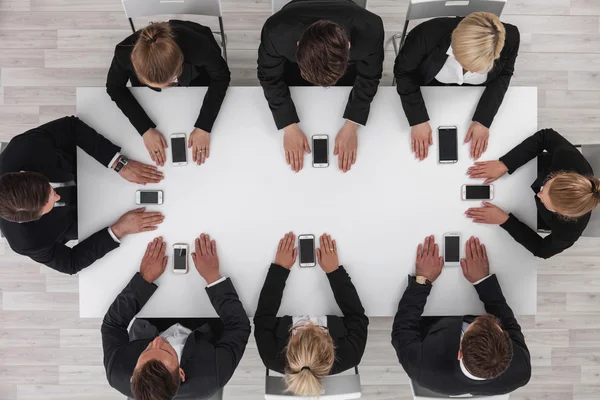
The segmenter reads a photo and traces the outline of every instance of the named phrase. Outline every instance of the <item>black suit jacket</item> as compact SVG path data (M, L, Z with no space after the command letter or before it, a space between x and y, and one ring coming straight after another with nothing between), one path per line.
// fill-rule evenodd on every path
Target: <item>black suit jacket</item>
M209 28L193 22L188 21L170 20L169 24L175 36L175 41L181 49L184 57L183 71L178 78L178 86L199 86L204 84L194 84L194 80L207 74L209 79L208 87L199 116L194 126L203 130L210 132L217 117L230 82L230 72L226 63L221 54L221 50ZM127 82L131 81L132 86L145 86L137 77L131 61L131 54L139 36L139 31L128 37L116 46L114 57L109 70L106 85L107 91L111 98L124 113L141 136L149 129L156 126L146 113L126 86Z
M212 304L223 323L224 329L222 336L216 340L207 338L202 330L195 330L189 335L182 352L180 366L185 371L185 381L181 383L176 399L204 399L209 398L229 381L242 357L250 334L250 323L231 280L227 278L225 281L206 289ZM157 289L156 285L147 282L137 273L117 297L110 307L104 318L101 329L105 368L109 384L125 396L132 397L130 382L138 358L152 340L148 339L130 341L127 329L130 322L143 307Z
M368 319L355 288L347 272L341 265L336 271L327 274L335 299L343 314L343 318L335 316L327 316L328 329L334 343L336 358L330 374L336 374L357 366L360 362L366 346L367 336ZM259 353L264 364L268 369L281 373L285 373L286 363L285 352L290 336L290 329L292 325L292 316L276 317L280 306L286 281L290 271L276 264L271 264L259 298L257 310L254 318L255 336Z
M258 52L258 76L276 123L277 129L281 129L290 124L300 122L287 85L283 78L287 63L296 63L297 44L306 28L313 23L320 20L330 20L340 25L348 34L351 42L349 67L356 67L357 75L344 114L345 118L362 125L366 124L372 100L376 93L382 74L384 54L383 44L384 36L383 24L380 17L360 7L350 0L296 0L290 2L281 10L268 18L262 30L260 46Z
M76 148L79 147L106 167L120 149L76 117L70 116L53 121L14 137L0 156L0 174L23 171L38 172L47 177L50 182L57 183L77 181L76 156ZM107 253L119 246L110 236L107 229L102 229L70 249L64 244L72 238L68 236L68 232L77 231L77 204L70 204L64 207L57 207L36 221L25 223L13 223L0 218L0 228L12 249L17 252L60 272L74 274L101 258Z
M451 34L463 18L436 18L417 25L407 36L406 40L395 61L394 72L397 83L397 88L407 118L411 126L425 122L430 119L419 86L425 86L431 83L442 68L448 57L446 53L451 44ZM516 26L509 24L503 24L506 30L505 43L499 59L495 61L494 67L488 73L484 91L472 119L489 128L503 100L513 74L520 41L520 35Z
M492 276L475 286L480 299L484 303L486 311L500 319L502 327L509 335L513 345L513 357L509 367L502 375L494 379L479 381L468 378L463 374L457 358L461 339L461 331L464 317L441 317L424 332L420 328L421 316L431 289L431 284L421 285L416 282L414 277L409 277L408 286L401 300L393 323L392 342L400 362L410 378L424 388L446 395L457 395L469 393L476 395L495 395L509 393L529 382L531 374L530 354L525 343L524 337L511 309L507 304L495 275Z
M534 193L539 193L541 187L552 173L559 171L566 171L575 172L587 176L593 176L593 169L577 148L553 129L542 129L527 139L499 159L507 166L510 175L520 167L540 155L545 149L549 154L551 161L550 168L537 178L531 186ZM574 220L568 220L548 210L538 197L534 195L537 210L540 217L551 229L552 233L543 238L534 230L523 223L511 213L508 220L501 226L516 240L536 256L546 259L559 253L572 246L582 234L590 220L591 212L584 215Z

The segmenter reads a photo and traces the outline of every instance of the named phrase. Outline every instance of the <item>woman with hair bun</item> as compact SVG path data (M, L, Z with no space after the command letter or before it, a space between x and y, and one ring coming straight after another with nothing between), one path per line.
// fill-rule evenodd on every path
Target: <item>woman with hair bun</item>
M165 150L167 142L163 134L156 129L156 125L149 117L126 86L129 81L132 86L146 86L158 91L170 86L208 86L199 115L189 136L188 147L192 147L192 158L199 166L209 157L210 133L219 112L230 81L230 72L226 63L221 54L221 50L209 28L190 21L171 20L167 22L155 22L129 36L116 46L114 57L108 73L106 86L108 94L127 117L141 136L152 160L159 166L164 166L166 159Z
M600 203L600 179L594 177L591 166L576 147L554 130L544 128L525 140L498 160L494 161L478 162L467 170L470 178L486 178L484 184L489 184L508 173L510 174L546 150L551 161L549 169L541 173L531 187L534 192L538 216L551 230L551 234L543 238L537 232L520 221L512 213L508 214L487 201L482 208L471 208L465 213L477 223L498 224L516 240L537 257L547 259L572 246L582 234L589 222L592 210Z
M307 316L293 317L289 316L277 317L287 278L296 259L295 235L291 231L280 240L274 263L270 267L260 297L254 320L256 342L261 359L268 369L284 374L287 391L298 396L309 397L318 397L322 390L321 379L326 376L336 374L352 368L359 364L366 347L368 320L355 287L343 266L339 265L336 241L331 239L331 235L323 234L320 238L320 248L316 249L318 262L328 279L336 301L344 316ZM312 288L306 288L307 296Z

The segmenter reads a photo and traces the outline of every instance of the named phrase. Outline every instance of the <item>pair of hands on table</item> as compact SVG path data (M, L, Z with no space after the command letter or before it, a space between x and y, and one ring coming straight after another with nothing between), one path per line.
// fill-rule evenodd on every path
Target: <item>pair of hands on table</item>
M153 162L158 166L164 166L166 161L166 153L165 149L169 147L166 140L161 132L154 128L149 128L142 136L146 148ZM210 134L207 132L199 128L194 128L194 129L189 136L188 144L188 148L192 148L192 161L198 165L204 164L210 153Z
M476 223L495 224L503 224L508 220L509 216L508 214L498 207L489 202L484 201L482 207L470 208L464 213ZM490 184L506 174L509 170L502 161L495 160L493 161L477 162L468 169L467 173L470 178L485 178L484 184Z
M304 160L304 153L311 154L308 138L296 123L284 127L284 135L283 142L286 161L293 171L298 172L303 168ZM357 134L358 125L352 122L347 120L342 128L338 133L335 140L334 156L338 156L338 163L339 169L345 172L349 171L352 165L356 162L358 141Z
M423 160L428 157L429 146L433 144L432 129L428 121L415 125L411 127L411 145L412 151L419 160ZM480 123L475 121L472 121L465 138L464 143L471 141L470 156L474 159L479 159L483 153L487 150L489 135L489 129Z
M325 233L320 236L320 248L316 248L317 260L322 270L326 273L331 273L338 269L339 263L336 241L331 239L330 235ZM280 240L274 263L283 267L289 270L294 265L297 258L298 250L296 246L296 237L293 232L289 232Z
M480 243L479 239L472 236L466 241L465 250L466 257L461 259L460 263L464 276L470 283L474 283L489 275L489 263L485 246ZM424 243L418 245L416 260L416 276L423 276L433 283L441 274L444 263L443 258L439 253L439 246L435 242L434 236L432 235L425 238Z
M209 235L203 233L195 241L195 252L192 253L192 258L195 266L199 274L203 277L208 285L220 279L219 264L215 240L211 240ZM166 254L166 244L160 236L151 241L148 245L140 266L140 274L147 282L152 283L162 275L166 268L168 257Z

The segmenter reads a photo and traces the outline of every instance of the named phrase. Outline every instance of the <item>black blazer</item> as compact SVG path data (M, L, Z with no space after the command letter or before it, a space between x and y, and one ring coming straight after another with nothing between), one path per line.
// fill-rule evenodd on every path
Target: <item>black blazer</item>
M194 126L203 130L210 132L217 117L230 82L230 72L226 63L221 54L221 50L209 28L193 22L188 21L170 20L169 24L175 36L175 41L181 49L184 57L183 70L178 79L178 86L196 86L193 81L200 76L208 74L210 82L197 120ZM146 113L126 86L127 82L131 81L132 86L146 86L137 79L131 60L131 54L139 36L139 31L128 37L116 46L114 56L108 73L106 87L111 98L124 113L141 136L149 129L156 126Z
M577 148L553 129L542 129L527 139L499 159L506 165L509 174L539 155L546 149L551 159L550 169L538 177L531 186L534 193L538 193L550 174L559 171L566 171L575 172L587 176L593 176L593 169ZM537 210L540 217L550 228L552 233L543 238L534 230L520 221L511 213L508 220L501 226L517 241L537 257L547 259L559 253L572 246L582 234L589 222L591 216L590 212L575 220L568 220L548 210L538 197L534 195Z
M47 177L50 182L57 183L77 181L76 148L79 147L106 167L120 148L112 143L76 117L72 116L58 119L14 137L0 156L0 174L23 171L38 172ZM16 253L27 256L34 260L60 272L73 274L90 265L120 245L111 238L106 228L95 233L72 248L65 246L66 241L77 237L69 237L69 232L77 232L77 204L70 204L64 207L57 207L36 221L25 223L13 223L0 218L0 227L10 246Z
M357 75L344 114L345 118L362 125L366 124L372 100L376 93L382 74L384 54L383 42L384 38L384 28L380 17L360 7L351 0L293 0L278 12L268 18L262 30L260 46L258 52L258 77L274 117L277 129L281 129L290 124L300 122L287 84L283 80L286 63L296 63L297 44L306 28L313 23L320 20L330 20L340 25L348 34L351 42L349 67L356 67Z
M225 281L206 289L212 304L224 325L223 335L216 340L207 338L201 329L195 330L189 335L182 352L180 366L185 371L185 381L181 383L176 399L204 399L209 398L229 381L242 357L250 334L250 323L231 280L227 278ZM127 329L130 322L143 307L158 287L144 280L138 272L117 297L110 307L104 318L101 329L105 368L109 384L124 395L132 398L130 382L135 366L140 355L146 348L152 339L130 341Z
M430 119L419 86L425 86L431 83L442 68L448 57L446 53L451 44L451 34L463 18L436 18L419 24L407 36L404 44L395 60L394 73L397 83L397 89L407 118L411 126L425 122ZM489 128L503 100L513 74L520 41L520 35L517 27L510 24L503 24L506 30L505 43L499 58L495 63L484 84L486 88L481 97L472 120L476 121Z
M400 362L410 378L424 388L446 395L457 395L469 393L476 395L497 395L511 392L527 383L531 375L530 355L525 342L524 337L511 309L507 304L495 275L474 286L480 299L484 303L486 311L500 319L502 327L509 335L513 345L513 357L508 369L498 378L482 381L473 380L464 376L457 358L461 339L461 331L464 317L442 317L432 324L425 331L421 330L420 321L432 284L421 285L416 282L414 277L409 277L408 286L401 300L393 323L392 334L392 342Z
M336 271L327 274L335 299L343 314L343 318L335 316L327 316L328 329L335 347L336 358L330 374L336 374L357 366L360 362L366 346L367 336L368 319L355 288L347 272L341 265ZM280 306L286 281L290 271L276 264L271 264L260 295L258 305L254 319L255 331L255 337L260 356L264 364L268 369L281 373L285 373L286 365L285 352L290 336L290 329L292 325L292 316L276 317Z

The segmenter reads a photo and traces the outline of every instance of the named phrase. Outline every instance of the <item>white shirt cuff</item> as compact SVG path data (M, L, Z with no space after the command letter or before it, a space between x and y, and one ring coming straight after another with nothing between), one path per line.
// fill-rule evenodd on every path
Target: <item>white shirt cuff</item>
M490 274L485 277L473 283L474 286L477 285L482 282L489 278L492 275Z
M116 242L120 244L121 243L119 239L116 236L112 230L111 227L108 227L108 232L112 239Z
M226 280L228 278L226 277L222 277L222 278L206 286L208 288L209 288L218 284Z
M110 168L111 168L111 167L114 163L121 155L120 151L119 153L118 151L113 158L112 158L107 167Z
M351 122L359 126L365 126L356 122L346 118L346 120Z

